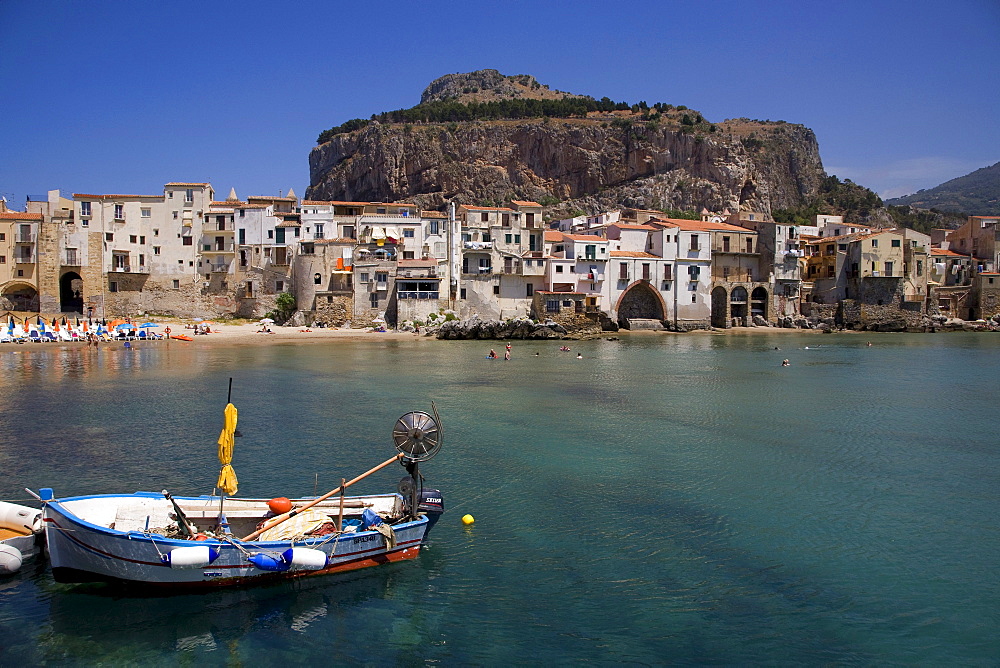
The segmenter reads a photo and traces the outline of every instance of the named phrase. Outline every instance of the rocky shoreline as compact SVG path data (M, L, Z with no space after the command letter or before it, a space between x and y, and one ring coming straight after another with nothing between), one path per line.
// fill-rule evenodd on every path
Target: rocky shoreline
M465 320L449 320L440 325L423 326L419 333L445 340L505 340L510 339L533 340L581 340L599 338L614 335L616 331L567 327L552 320L536 321L526 318L515 318L508 320L484 320L475 315ZM941 316L925 316L918 327L909 326L905 323L881 323L878 327L861 329L842 326L834 317L780 317L776 323L771 323L758 316L745 327L740 327L740 332L748 329L814 331L829 333L836 332L858 332L865 331L926 333L960 331L1000 331L1000 314L989 320L969 321ZM655 331L682 333L686 331L665 326ZM693 330L693 331L722 333L729 330L716 328ZM399 331L417 331L412 325L404 325Z

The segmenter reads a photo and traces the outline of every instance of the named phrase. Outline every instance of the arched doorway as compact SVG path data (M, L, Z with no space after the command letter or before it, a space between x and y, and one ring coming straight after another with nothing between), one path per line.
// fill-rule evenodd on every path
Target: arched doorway
M711 322L713 327L724 328L728 328L731 324L728 319L728 294L724 287L719 286L714 288L711 294Z
M37 290L33 286L23 283L11 283L3 288L0 302L0 306L6 310L10 310L26 312L27 311L37 312L39 309L39 303Z
M737 285L732 291L730 297L730 317L734 320L737 325L746 326L750 323L747 322L748 312L748 294L746 288Z
M60 310L63 312L72 312L83 313L83 281L78 273L72 271L64 273L60 280Z
M759 316L767 321L768 315L768 293L765 287L759 286L751 292L750 309L751 317Z
M619 299L617 313L619 325L625 328L629 328L629 320L650 320L663 321L666 317L662 298L646 282L638 282L629 288Z

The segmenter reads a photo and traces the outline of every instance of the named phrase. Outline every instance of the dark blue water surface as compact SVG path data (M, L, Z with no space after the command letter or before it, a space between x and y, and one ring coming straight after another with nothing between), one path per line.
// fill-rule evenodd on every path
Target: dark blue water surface
M446 428L444 449L422 468L429 485L443 489L448 509L418 560L347 574L240 590L166 596L139 596L100 586L56 585L42 560L0 583L0 663L16 664L408 664L678 663L997 665L1000 660L1000 486L997 407L1000 339L990 334L914 335L644 335L575 343L567 354L555 343L514 342L511 362L484 360L490 343L422 340L255 345L146 344L140 349L0 345L0 499L25 499L23 488L54 487L58 496L168 489L179 494L211 493L218 471L216 445L230 376L242 434L233 457L242 496L292 496L322 493L393 455L390 432L396 416L436 401ZM357 485L357 492L391 491L404 471L392 467ZM468 512L477 519L469 528L459 518Z

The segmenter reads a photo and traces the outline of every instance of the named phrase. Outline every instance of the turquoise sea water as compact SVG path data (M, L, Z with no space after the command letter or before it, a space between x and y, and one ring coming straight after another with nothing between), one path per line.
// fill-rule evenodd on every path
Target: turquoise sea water
M444 449L422 468L429 485L443 490L447 509L418 560L358 572L249 589L170 596L136 596L102 586L56 585L42 562L0 582L0 664L270 665L280 663L475 665L569 663L997 665L1000 660L1000 558L997 393L1000 339L990 334L912 335L756 335L643 335L571 344L572 353L559 353L557 343L514 342L511 362L484 360L490 342L384 341L260 346L144 345L139 349L30 346L0 346L0 499L24 499L23 487L53 486L58 495L168 489L179 494L209 493L218 471L215 449L230 376L242 434L233 457L242 496L297 496L323 492L393 455L389 434L396 416L436 401L446 428ZM359 485L359 493L391 490L404 471L389 469ZM459 521L466 512L477 518L470 528Z

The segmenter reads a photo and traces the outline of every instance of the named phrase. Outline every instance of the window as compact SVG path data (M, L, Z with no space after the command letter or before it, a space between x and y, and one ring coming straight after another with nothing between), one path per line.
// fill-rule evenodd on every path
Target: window
M414 229L410 228L406 228L403 230L403 234L404 238L414 238Z
M375 272L375 280L377 284L383 284L387 283L388 276L388 272Z
M414 259L414 251L404 251L403 254L403 259L411 260Z
M139 238L139 242L142 246L143 245L146 243L145 236L140 236Z
M884 266L885 270L885 275L888 276L892 276L893 274L893 263L891 262L885 262Z
M515 234L514 237L514 243L516 244L520 244L521 242L521 237L519 234Z
M467 297L467 289L465 288L461 288L460 291L460 299L465 300Z
M172 282L172 286L175 290L180 288L180 281L176 279L175 278Z
M500 286L498 285L494 285L493 288L493 294L499 296L500 292Z
M115 220L124 220L124 214L123 205L119 204L114 204L114 216Z
M483 242L486 243L490 243L492 240L491 234L487 232L483 234Z
M313 279L314 277L314 283L315 285L319 285L321 284L322 278L321 274L317 273L315 273Z
M324 224L320 223L315 225L314 239L324 239Z
M91 202L81 202L81 216L87 217L91 216Z
M157 246L153 246L153 254L158 256L161 252L161 247Z
M642 276L643 280L650 281L650 263L642 263Z
M172 199L174 194L173 191L168 191L167 193L168 199Z
M690 238L690 245L689 249L692 251L696 251L700 250L699 240L696 234L692 234Z
M847 244L838 244L838 250L841 251L846 251L847 249Z
M184 236L182 241L183 245L188 246L194 245L193 244L193 237L189 236Z
M434 220L429 222L429 233L433 235L439 234L439 221Z
M269 239L273 239L274 237L274 230L268 230L267 237Z
M109 232L105 233L105 240L108 241L112 241L114 240L114 236L112 232Z
M555 268L556 273L562 273L564 272L564 268L563 265L556 265Z
M0 255L0 264L6 264L6 256L2 255Z
M151 216L151 209L149 208L141 208L141 217L144 218L150 218Z
M4 241L5 239L5 233L0 233L0 241Z
M916 263L916 272L917 276L923 276L923 261L921 260L917 260ZM992 279L990 279L991 281L992 283Z
M722 251L725 252L730 252L730 237L728 236L723 236L722 240L723 242L723 247Z
M559 313L559 300L546 300L546 311L550 313Z
M688 266L689 279L692 281L698 281L700 274L700 267L695 265Z
M506 234L505 235L505 243L510 244L512 243L512 234L508 233Z
M501 217L501 223L503 227L509 227L510 225L510 214L508 213L503 213Z
M245 217L245 211L244 209L240 209L239 212L239 216L242 217L240 218Z
M283 292L284 288L284 282L280 280L276 281L275 286L276 292Z
M137 243L138 239L137 235L130 235L129 240L131 241L129 242L133 244Z
M754 241L752 237L746 239L746 253L751 254L754 252L753 249Z
M376 213L379 214L386 214L387 211L386 208L382 207L378 208L377 207Z
M193 193L194 193L193 189L186 189L185 194L185 202L186 204L193 203Z
M878 246L878 239L872 239L871 241L871 245L873 248L877 248Z
M488 212L484 211L482 212L481 213L481 222L488 222L489 218L489 216Z
M526 285L526 296L530 297L533 296L534 289L533 284L529 283L527 284Z
M892 241L891 239L891 247L896 248L902 247L901 246L901 240L897 239L893 239Z
M176 211L172 211L172 218L176 220L177 218L178 220L178 211L174 210Z
M668 281L672 280L672 265L664 265L664 281Z
M692 294L691 297L691 302L693 303L697 303L697 296L696 294Z
M479 258L479 267L480 273L486 273L490 271L491 265L491 258Z
M596 259L596 245L585 245L585 259Z
M628 264L624 262L619 264L620 274L619 272L619 278L622 280L627 280L629 277Z
M534 213L526 213L526 225L529 229L530 228L534 226Z
M116 281L109 281L109 292L115 293L118 292L118 282Z

